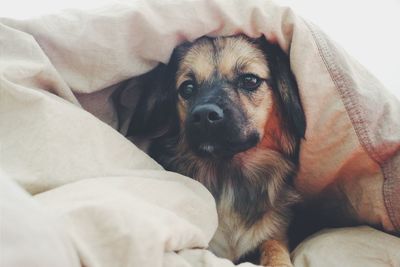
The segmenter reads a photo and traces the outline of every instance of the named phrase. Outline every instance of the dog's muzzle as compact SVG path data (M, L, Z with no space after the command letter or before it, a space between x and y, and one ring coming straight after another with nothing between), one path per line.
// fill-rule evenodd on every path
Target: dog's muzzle
M222 108L215 104L208 103L195 106L189 114L186 123L187 137L189 145L194 152L200 156L204 157L225 158L230 157L237 153L248 149L256 145L259 140L258 135L251 135L247 137L242 137L241 129L237 122L233 118L229 109L229 108L222 109Z

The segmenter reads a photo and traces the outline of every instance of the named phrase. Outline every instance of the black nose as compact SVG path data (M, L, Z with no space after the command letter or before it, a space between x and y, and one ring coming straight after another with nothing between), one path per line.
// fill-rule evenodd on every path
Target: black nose
M223 110L219 107L217 105L211 104L203 104L205 105L200 105L194 108L191 114L191 123L197 126L211 126L216 125L223 121L224 117Z

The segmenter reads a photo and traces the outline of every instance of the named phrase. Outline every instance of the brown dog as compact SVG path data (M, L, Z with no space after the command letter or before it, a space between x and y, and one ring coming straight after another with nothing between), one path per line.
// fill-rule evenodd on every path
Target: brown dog
M267 266L291 266L286 237L291 214L290 208L299 198L290 184L297 167L299 144L305 133L305 119L298 95L297 85L290 70L288 58L277 46L270 44L263 39L254 40L243 36L213 38L203 37L192 43L187 43L176 48L168 65L161 65L151 72L136 80L136 86L142 88L128 132L129 136L152 138L149 154L168 170L175 171L193 178L205 185L216 198L219 218L219 227L210 245L211 249L216 255L238 261L255 251L260 251L260 264Z

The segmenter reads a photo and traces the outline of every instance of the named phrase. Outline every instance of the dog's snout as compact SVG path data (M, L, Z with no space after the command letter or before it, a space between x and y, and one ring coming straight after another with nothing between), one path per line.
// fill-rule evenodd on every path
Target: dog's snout
M216 105L212 104L203 104L205 105L200 105L193 109L192 114L191 113L192 119L192 123L199 126L215 125L216 124L223 121L224 117L224 114L222 109Z

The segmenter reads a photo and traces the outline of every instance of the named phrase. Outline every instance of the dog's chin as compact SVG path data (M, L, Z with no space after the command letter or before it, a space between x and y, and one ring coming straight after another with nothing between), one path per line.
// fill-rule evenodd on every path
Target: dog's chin
M245 139L232 142L224 141L226 142L216 142L208 141L202 142L198 144L192 144L191 147L193 152L198 156L202 158L207 158L215 160L228 160L233 158L236 154L244 152L254 147L258 144L260 139L258 134L255 133L250 135Z

